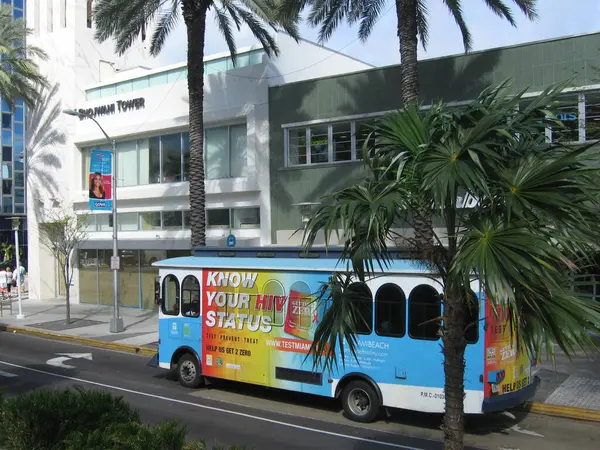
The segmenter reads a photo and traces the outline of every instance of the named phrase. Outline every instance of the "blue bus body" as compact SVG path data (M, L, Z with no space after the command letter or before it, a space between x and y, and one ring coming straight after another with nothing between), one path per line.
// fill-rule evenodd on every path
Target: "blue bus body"
M207 248L195 251L194 256L173 258L153 263L159 268L160 293L158 366L169 369L179 366L190 368L198 376L226 379L329 397L348 396L348 386L360 386L382 406L436 413L444 412L444 380L442 343L436 322L426 322L442 315L439 282L415 261L399 257L384 271L367 280L366 284L355 283L353 287L370 299L359 307L365 321L357 340L357 360L347 350L344 364L341 359L331 372L313 367L313 356L306 357L316 328L329 306L315 300L315 294L335 271L345 271L337 251L317 249L306 254L297 248L261 248L229 249ZM471 310L473 320L480 319L467 336L464 413L477 414L501 410L519 405L533 395L538 382L533 373L534 362L518 348L501 317L494 318L477 281L470 286L478 298Z

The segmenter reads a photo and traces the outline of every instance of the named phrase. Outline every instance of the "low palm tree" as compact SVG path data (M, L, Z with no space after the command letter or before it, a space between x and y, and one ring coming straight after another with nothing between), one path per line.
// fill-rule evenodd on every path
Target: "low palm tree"
M262 45L267 56L278 55L279 51L275 41L263 25L269 25L275 30L279 26L294 38L298 40L297 18L289 14L283 18L278 15L277 4L272 0L167 0L163 1L147 0L99 0L93 12L96 28L96 39L101 42L115 37L117 53L123 54L141 34L155 24L150 47L150 54L154 56L159 54L169 34L182 16L187 30L187 77L189 93L190 187L190 203L191 239L193 247L205 246L205 176L203 148L204 51L207 13L212 9L216 15L217 25L227 44L235 65L236 59L236 46L232 26L239 30L244 23Z
M12 107L17 99L22 99L27 106L33 107L36 102L39 88L48 85L47 80L41 75L36 58L43 61L47 59L47 54L41 49L35 46L26 45L26 38L33 32L26 27L23 19L13 19L12 7L3 4L0 8L0 53L2 60L0 67L0 97Z
M364 183L331 194L309 222L304 237L306 247L310 248L321 231L329 238L341 225L344 247L342 259L350 262L350 274L362 281L372 276L393 257L387 242L405 237L398 230L403 225L414 226L409 212L414 202L425 200L430 215L440 217L443 229L434 230L435 251L422 261L442 283L443 316L439 319L443 344L446 410L444 419L445 449L463 449L464 419L464 377L465 329L475 324L467 322L470 281L475 277L481 281L489 302L507 306L511 324L519 343L524 343L530 354L540 355L543 348L552 355L554 341L567 355L579 348L596 348L587 330L600 331L600 304L582 297L571 290L569 276L590 262L588 255L595 253L600 232L597 216L600 205L600 172L596 163L600 151L591 145L573 148L563 144L545 142L544 126L561 127L550 112L565 83L550 88L537 98L517 110L523 92L511 97L506 95L507 84L486 90L466 108L452 109L440 103L422 113L416 104L409 104L405 110L387 115L376 123L377 133L370 136L365 147L365 160L368 176ZM313 349L315 355L324 354L326 368L343 353L341 344L345 339L354 354L356 322L359 312L352 304L352 293L344 294L345 273L333 276L321 299L332 300L334 305L317 328ZM462 194L478 199L475 207L468 209L459 206L457 197ZM367 149L375 155L366 159ZM323 363L322 357L316 357L316 363Z

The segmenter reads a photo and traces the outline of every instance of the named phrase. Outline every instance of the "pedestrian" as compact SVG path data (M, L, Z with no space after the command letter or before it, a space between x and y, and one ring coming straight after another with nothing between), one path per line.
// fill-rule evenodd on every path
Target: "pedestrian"
M23 294L24 292L24 283L26 271L24 267L20 264L16 269L13 274L13 279L14 283L13 283L18 290L19 288Z
M7 272L3 270L0 270L0 290L2 294L2 299L6 298L7 288L8 290L8 285L11 280L7 277Z
M12 270L10 266L8 266L7 265L6 270L7 291L7 292L9 296L11 295L11 291L13 280L13 275Z

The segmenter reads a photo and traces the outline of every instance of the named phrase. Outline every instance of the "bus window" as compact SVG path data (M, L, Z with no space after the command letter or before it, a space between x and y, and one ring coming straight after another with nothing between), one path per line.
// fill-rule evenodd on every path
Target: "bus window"
M373 301L372 292L366 284L362 282L356 282L348 285L348 292L352 294L352 300L355 304L356 310L358 314L356 330L357 334L371 334L372 330L373 314Z
M200 284L198 280L195 276L189 275L183 280L182 287L182 315L189 317L200 317Z
M162 313L168 315L179 315L179 283L177 279L174 275L168 275L164 277L162 289L163 289L163 294Z
M375 315L376 333L381 336L401 337L405 335L406 329L406 297L402 289L394 283L386 283L378 289L375 298Z
M408 307L408 314L409 334L411 338L426 340L438 340L439 321L433 321L441 316L441 299L436 289L428 285L419 285L412 290L409 296Z
M275 280L270 280L265 283L263 290L263 295L269 295L273 296L271 305L272 311L273 326L283 326L284 322L284 317L285 305L280 305L279 303L285 294L283 285L279 281ZM278 306L282 307L278 312Z
M465 320L465 339L468 344L473 344L478 341L479 333L479 300L475 293L471 290L471 297L470 301L467 306L467 312Z

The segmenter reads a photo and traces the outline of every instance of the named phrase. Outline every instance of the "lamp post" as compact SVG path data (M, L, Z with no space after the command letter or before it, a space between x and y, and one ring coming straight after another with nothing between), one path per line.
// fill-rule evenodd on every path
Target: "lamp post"
M110 322L110 332L115 333L124 332L124 327L123 320L119 312L119 296L120 292L119 285L119 275L118 271L119 267L117 221L117 164L116 141L110 137L98 122L90 115L84 112L78 111L71 109L64 109L63 113L81 118L87 118L93 121L98 127L111 145L112 151L112 207L113 229L112 237L113 249L113 256L111 259L111 267L113 270L113 284L114 312L113 317Z
M14 232L15 240L16 267L17 275L17 283L18 303L18 307L19 311L16 319L24 319L25 315L23 314L22 305L21 282L20 264L19 245L19 239L20 217L11 217L12 228Z

